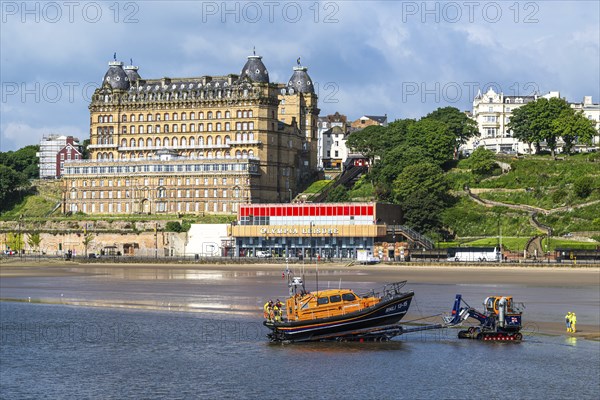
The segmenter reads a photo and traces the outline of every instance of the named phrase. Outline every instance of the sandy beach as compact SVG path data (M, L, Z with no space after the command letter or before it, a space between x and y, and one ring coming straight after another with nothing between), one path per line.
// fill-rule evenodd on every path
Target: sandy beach
M600 292L600 268L591 266L581 267L548 267L512 265L474 266L398 265L354 265L349 267L344 264L326 263L318 265L321 281L334 281L340 279L346 282L377 282L381 283L406 280L415 285L427 285L446 284L501 287L505 285L518 285L543 292L543 301L549 303L562 301L553 297L553 291L559 288L571 287L575 296L582 289L596 293ZM129 277L138 275L142 276L150 270L157 274L173 274L183 271L187 274L214 271L226 274L259 274L277 277L287 268L285 264L160 264L86 263L66 262L59 260L52 262L20 262L11 259L11 262L0 265L0 277L4 286L13 278L62 278L82 276L93 276L115 272L127 271ZM536 320L534 315L527 314L527 323L534 325L534 329L537 333L566 335L564 322L560 319L555 322ZM600 339L600 324L590 324L580 321L577 333L568 335L596 340ZM308 279L314 279L317 266L313 264L290 264L289 268L298 274L303 268ZM591 308L600 313L600 304L591 304ZM418 318L417 314L405 316L407 321ZM112 285L111 280L104 285ZM1 298L8 298L2 293ZM87 305L79 301L77 304Z

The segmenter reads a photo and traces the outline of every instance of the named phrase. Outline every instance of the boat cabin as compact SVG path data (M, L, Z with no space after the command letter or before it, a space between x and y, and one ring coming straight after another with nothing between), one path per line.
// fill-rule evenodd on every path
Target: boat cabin
M380 302L380 298L372 296L367 296L361 297L357 295L350 289L333 289L309 293L296 293L286 300L287 321L297 321L318 319L338 316L359 311L372 306Z

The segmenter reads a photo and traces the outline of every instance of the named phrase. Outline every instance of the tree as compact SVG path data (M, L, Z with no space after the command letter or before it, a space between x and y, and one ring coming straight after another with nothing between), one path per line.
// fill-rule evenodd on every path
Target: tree
M8 233L7 236L7 244L11 250L16 250L14 251L20 252L24 249L24 245L23 234L21 233Z
M473 151L468 160L468 164L474 174L482 176L488 175L492 172L496 165L494 152L488 150L483 147L479 147Z
M85 255L86 259L88 255L88 248L91 243L93 239L93 234L89 233L85 233L82 242L83 243L85 250Z
M345 187L342 185L338 185L329 192L326 199L326 202L345 202L350 200L349 194Z
M446 162L453 159L456 142L456 138L445 123L432 119L424 118L413 124L409 127L408 132L407 145L415 147L421 147L428 156L432 160L440 166Z
M39 173L38 158L36 154L39 150L39 145L29 145L31 146L26 146L16 151L0 152L0 164L7 166L18 172L23 173L27 179L34 179L39 177Z
M174 232L179 233L183 231L183 229L181 223L177 221L168 221L165 227L165 231L170 232Z
M436 164L428 162L414 164L406 167L394 182L393 190L395 202L401 205L404 215L405 223L418 231L424 232L439 228L441 224L440 215L447 201L448 183L441 168Z
M41 241L41 236L39 232L28 233L28 238L27 242L30 248L34 250L34 251L38 251Z
M592 193L593 189L593 181L591 177L587 176L582 176L575 180L573 185L574 191L577 196L582 199L586 198Z
M26 176L22 173L16 171L8 166L0 164L0 209L4 208L8 205L14 203L15 199L15 194L18 194L19 190L29 186L29 182Z
M555 98L548 99L544 98L538 98L538 99L514 110L510 121L507 127L513 132L513 136L518 139L527 143L531 148L531 144L535 144L539 152L540 142L545 141L554 158L557 144L557 140L559 136L553 126L553 121L559 118L560 114L565 110L571 109L565 99Z
M478 136L479 134L477 123L472 119L468 117L465 113L454 107L445 107L443 108L439 108L426 116L425 118L439 121L444 123L455 137L458 146L464 144L472 137Z
M381 156L382 153L388 145L385 140L386 134L386 128L382 126L369 126L364 129L351 133L346 142L347 147L354 151L362 154L369 159L372 166L376 156Z
M562 137L564 144L563 149L566 154L570 153L574 144L578 142L580 143L591 144L593 138L597 133L594 121L586 118L582 111L577 111L571 108L563 109L558 118L554 119L552 123L552 128L558 136Z

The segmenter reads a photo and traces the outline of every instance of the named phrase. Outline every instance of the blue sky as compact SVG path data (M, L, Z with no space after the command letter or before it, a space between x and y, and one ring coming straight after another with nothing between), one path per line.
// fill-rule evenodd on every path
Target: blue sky
M451 105L463 110L471 110L474 93L491 85L507 94L530 94L534 90L544 93L557 90L570 101L581 101L584 95L592 95L596 104L600 99L600 10L598 1L473 1L441 2L305 1L287 2L267 1L226 2L218 1L40 2L2 1L0 33L2 97L0 105L0 151L6 151L37 143L43 135L54 133L75 135L82 140L89 137L89 96L101 81L114 52L126 65L131 57L143 78L182 77L239 73L253 47L262 57L273 81L286 83L299 56L319 90L321 115L340 111L352 119L365 115L388 115L389 119L420 117L437 108Z

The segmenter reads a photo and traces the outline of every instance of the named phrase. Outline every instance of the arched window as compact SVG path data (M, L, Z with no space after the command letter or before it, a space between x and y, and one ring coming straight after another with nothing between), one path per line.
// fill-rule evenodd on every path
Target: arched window
M242 135L242 140L243 142L247 142L248 138L247 139L247 135L248 134L244 133Z
M225 118L230 118L230 113L231 112L227 111L225 113Z
M122 122L127 122L127 116L126 115L122 115Z
M236 142L241 142L242 138L241 133L238 132L236 135Z
M173 119L174 121L178 120L178 115L177 113L173 113Z
M238 159L242 157L242 154L240 150L237 150L235 154L236 158Z
M109 121L107 122L113 122L113 117L111 114L109 117Z
M130 141L130 147L135 147L135 139L132 138Z
M138 141L138 147L144 147L144 141L141 137Z
M161 119L161 115L158 113L157 112L155 116L156 120L156 121L160 121Z
M208 132L212 131L212 123L208 123L207 126L207 131L210 131Z
M195 113L193 112L190 113L190 118L191 120L195 119Z
M204 158L204 153L202 151L198 151L197 153L197 157L201 159L202 158Z
M216 131L221 131L221 123L216 123Z
M165 147L169 147L170 145L170 141L168 137L165 137L163 140L163 142Z
M237 112L237 118L241 118L242 117L242 113L239 109Z
M245 109L243 112L243 117L246 118L248 117L248 113Z
M153 126L149 125L151 126L146 127L148 128L148 134L154 133L153 132Z
M245 121L242 125L242 130L244 130L244 131L248 129L248 125Z
M227 122L225 124L225 131L230 131L230 124L231 123Z
M242 124L239 122L237 122L236 125L236 130L238 130L238 131L242 129Z
M198 119L204 119L204 114L203 112L199 112L198 115Z
M160 147L161 145L161 140L160 138L156 138L155 141L155 147Z
M138 120L141 122L145 121L144 120L144 118L143 114L139 114L138 116Z
M226 145L230 144L230 136L228 135L226 135L224 139L225 144L228 144Z
M242 158L246 159L248 156L248 154L246 150L243 150L242 153Z
M102 123L102 116L98 116L98 123Z
M135 126L131 126L130 129L130 134L135 134L136 132Z
M190 125L190 132L195 132L195 124L193 123L191 124Z
M207 139L207 144L208 146L212 146L213 144L213 140L212 136L208 136Z
M230 159L231 158L231 154L229 150L225 151L225 157L226 159Z
M248 124L248 128L249 130L253 130L254 128L254 124L253 122L249 122Z
M173 125L173 132L176 133L178 132L178 125Z
M213 158L213 154L212 151L208 151L207 154L207 158Z
M144 126L139 126L138 129L139 133L142 134L144 133Z
M199 132L203 132L204 130L204 124L200 123L198 126L198 130Z
M130 117L130 122L135 122L136 118L134 114L133 113Z
M181 145L182 147L187 145L187 141L185 137L182 137L180 141L181 143Z
M253 117L253 112L254 111L250 110L248 112L248 117L251 117L249 118Z
M249 150L248 153L248 157L254 157L254 153L253 150Z
M153 121L153 117L152 114L147 114L147 121L149 122Z
M165 123L164 128L164 133L169 133L169 125L166 125Z
M198 138L198 145L203 146L204 144L204 138L200 136Z
M146 141L146 143L147 147L151 147L152 145L152 139L150 138L149 137Z
M207 119L211 119L213 118L213 114L212 111L209 111L207 114Z
M192 137L190 139L190 146L195 146L195 139L196 138Z
M182 112L181 117L182 120L187 120L187 114L186 112Z
M222 155L221 151L216 151L216 158L220 159L221 157L222 159Z
M181 129L182 132L187 132L187 128L186 124L182 124Z
M221 136L216 136L215 140L215 144L218 145L222 145L222 140Z
M222 114L221 111L217 111L216 114L216 118L218 119L222 118Z
M109 160L113 160L113 153L109 153L108 158Z
M173 147L177 147L178 145L178 140L175 136L172 140Z
M122 139L121 142L121 147L126 147L127 142L126 139Z

